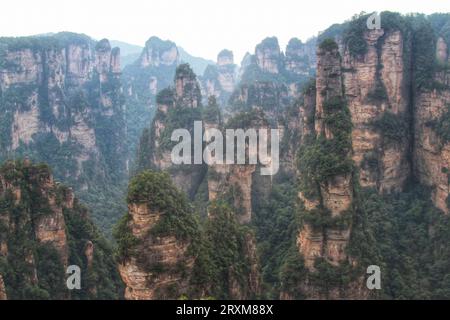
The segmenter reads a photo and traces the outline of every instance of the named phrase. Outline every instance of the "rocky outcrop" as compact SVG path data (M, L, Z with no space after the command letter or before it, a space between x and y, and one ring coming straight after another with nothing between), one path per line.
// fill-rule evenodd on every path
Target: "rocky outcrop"
M312 72L314 68L316 61L316 43L315 39L311 39L306 43L302 43L298 38L292 38L289 42L286 48L285 59L285 67L287 71L296 75L311 76Z
M298 104L299 112L299 121L300 143L303 144L307 143L306 138L309 136L313 135L315 131L315 120L314 120L316 109L316 81L314 80L309 83L304 89L303 96L303 103Z
M174 87L161 91L158 96L158 109L151 127L149 131L145 132L139 147L139 152L138 171L146 169L152 169L163 170L169 172L172 179L179 188L192 198L202 180L205 173L205 168L203 164L194 164L194 155L192 154L191 164L174 164L171 158L172 146L176 145L170 141L173 130L179 129L187 129L193 132L194 125L194 121L201 121L201 112L199 107L202 105L200 88L195 75L188 65L184 64L178 67L174 81ZM186 114L185 117L180 118L180 113Z
M222 50L218 55L216 65L209 65L200 79L200 83L202 88L202 95L206 102L210 96L215 96L218 101L220 106L225 106L228 102L229 97L235 88L237 81L237 65L234 64L234 60L233 53L228 50Z
M170 66L179 64L179 55L177 47L174 42L168 41L164 41L156 37L151 37L146 43L145 47L138 61L138 64L143 67L157 67L161 65L166 66Z
M208 166L207 180L208 188L209 201L222 200L226 199L229 204L234 207L237 221L241 224L248 224L252 221L253 201L253 195L255 192L255 181L259 184L257 193L268 194L271 184L271 180L269 176L260 177L260 170L261 164L250 164L249 161L251 150L246 142L246 160L245 164L212 164ZM270 130L270 126L264 113L256 107L250 106L251 113L247 113L244 121L240 120L242 115L238 113L235 117L231 117L226 124L222 122L219 114L213 119L205 119L204 124L205 131L212 128L220 130L223 136L226 136L225 129L243 129L245 133L249 129L258 130L263 129ZM205 143L210 143L212 138L206 135ZM241 96L242 99L248 99L248 96ZM224 152L223 159L227 158ZM207 108L213 108L209 104Z
M145 171L135 177L130 186L128 199L129 203L129 210L120 228L122 233L118 235L119 245L126 239L133 239L132 247L126 247L127 253L123 252L120 258L119 271L126 286L125 293L125 298L129 300L176 299L187 294L191 289L189 285L195 258L195 252L189 250L191 243L194 239L197 226L190 215L189 207L184 196L174 187L167 174ZM176 224L167 225L169 221ZM182 231L186 227L192 229ZM145 191L151 189L155 192ZM165 189L154 189L159 187Z
M409 118L411 101L409 92L410 75L404 52L409 46L400 30L391 29L387 30L382 29L363 32L362 36L366 46L365 53L355 54L348 44L339 45L332 40L323 40L318 51L314 124L314 132L311 127L311 103L306 94L300 113L303 119L302 132L307 135L313 134L326 140L342 139L343 132L335 131L344 128L343 119L329 121L336 117L340 107L347 105L352 126L347 129L350 135L351 152L347 151L347 156L351 157L359 170L359 184L364 187L372 187L381 192L401 191L410 174L411 166L409 160L411 139L409 137L407 122ZM350 240L351 224L344 228L322 228L314 227L307 222L297 237L297 245L305 260L305 267L314 272L317 259L323 259L333 266L338 267L351 258L345 250ZM353 211L353 178L350 170L349 173L333 176L319 182L319 197L313 198L302 192L300 196L306 211L311 215L321 215L324 210L329 212L331 219L339 219ZM341 122L342 128L336 128L336 121ZM406 130L396 135L392 132ZM304 179L300 171L300 179Z
M240 67L238 74L238 81L240 82L244 74L248 67L252 65L253 60L253 56L248 52L246 52L241 62Z
M265 82L275 84L278 86L283 87L288 91L288 97L291 99L290 104L301 95L301 88L314 74L316 57L315 59L316 39L314 38L309 40L304 44L299 40L295 38L291 39L286 49L286 54L282 54L277 38L273 37L264 39L261 43L256 46L254 55L247 54L242 62L239 77L241 84L247 85L251 85L257 82Z
M171 286L176 285L180 291L186 292L188 288L188 279L184 278L181 272L177 274L176 269L183 262L183 272L190 273L192 268L194 260L193 257L187 257L188 242L178 241L173 235L161 237L149 237L148 234L151 229L156 226L161 217L164 213L153 211L145 204L140 204L130 204L129 209L129 213L131 220L128 225L133 236L142 244L134 249L139 253L139 257L132 257L119 265L119 271L126 286L125 298L129 300L173 299L177 296L171 296L169 291ZM155 270L149 270L148 264L152 264ZM158 267L166 271L157 271Z
M299 39L291 39L286 49L286 55L281 52L277 38L265 38L261 43L256 46L254 56L247 53L242 62L239 78L241 83L234 91L229 100L228 106L224 111L224 119L229 120L243 112L249 113L262 111L271 128L279 130L281 143L280 164L280 171L292 176L295 171L295 159L302 135L300 133L302 124L299 113L299 101L303 99L302 88L313 74L315 67L315 39L308 40L304 45ZM266 189L256 191L268 195L272 181L263 181L259 179L257 186L267 185Z
M280 297L292 300L292 292L299 292L308 299L367 299L371 293L364 286L363 275L354 269L351 277L345 282L333 285L321 281L325 269L340 274L347 266L351 269L356 268L358 264L349 252L355 209L354 171L351 163L353 156L352 146L353 128L351 124L352 113L347 102L348 93L346 89L344 61L341 57L339 46L334 40L329 39L323 41L319 46L317 54L317 74L315 83L311 83L304 89L304 97L300 107L299 115L301 120L299 128L301 132L299 158L299 188L300 210L303 221L296 237L296 245L306 271L303 279L291 293L282 291Z
M168 87L172 82L176 67L180 64L180 56L176 44L170 41L164 41L157 37L151 37L146 43L144 48L139 58L135 63L128 66L124 69L122 79L124 83L124 90L129 98L128 107L133 107L135 103L144 105L148 108L155 105L155 100L157 92ZM150 90L151 96L148 95L148 90Z
M176 299L183 297L194 299L211 296L216 298L227 297L234 299L247 299L258 296L261 289L261 284L255 238L254 234L239 227L235 219L235 213L227 206L217 205L217 201L211 201L209 216L204 229L200 229L191 207L182 192L178 190L168 173L145 170L136 176L130 183L128 195L129 211L118 226L116 236L119 248L119 271L126 286L125 298L131 300ZM243 245L235 248L224 247L222 241L237 241ZM227 239L223 239L223 234L227 234Z
M446 201L448 194L446 142L440 136L437 128L447 112L448 96L448 77L443 66L448 62L448 44L442 36L436 36L435 53L423 59L424 52L411 50L415 46L421 46L424 39L412 39L407 29L389 26L378 30L365 30L360 34L366 48L363 52L356 54L348 43L344 43L342 34L334 37L341 39L340 51L344 54L342 66L345 92L352 118L352 137L353 159L359 170L359 182L361 186L375 188L380 192L402 191L408 179L415 177L424 184L433 187L433 200L437 207L447 212ZM427 81L423 80L424 73L416 62L420 60L422 64L428 61L428 71L436 67L436 71ZM438 28L436 34L442 33ZM410 73L411 65L414 72Z
M281 54L280 49L277 38L273 37L274 38L268 38L264 39L261 43L256 46L255 53L256 63L259 68L264 72L273 74L277 74L280 72L280 68Z
M233 65L234 63L234 56L232 51L225 49L218 54L217 61L217 65L220 66Z
M175 92L174 99L175 106L179 106L185 108L196 108L201 106L201 92L199 84L196 76L192 70L187 64L183 64L178 67L175 77Z

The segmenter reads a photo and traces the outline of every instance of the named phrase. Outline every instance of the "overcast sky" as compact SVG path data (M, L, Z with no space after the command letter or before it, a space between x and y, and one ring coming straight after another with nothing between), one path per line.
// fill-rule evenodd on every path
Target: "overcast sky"
M97 39L105 38L124 41L142 46L148 38L153 35L172 40L192 54L215 60L217 53L224 48L233 50L238 63L247 50L253 52L255 45L268 36L277 36L283 49L291 37L297 37L304 41L334 23L341 22L362 11L370 12L387 10L405 13L414 12L430 13L437 12L450 12L450 0L343 0L191 0L70 0L2 0L0 7L0 36L18 36L61 31L70 31L87 34Z

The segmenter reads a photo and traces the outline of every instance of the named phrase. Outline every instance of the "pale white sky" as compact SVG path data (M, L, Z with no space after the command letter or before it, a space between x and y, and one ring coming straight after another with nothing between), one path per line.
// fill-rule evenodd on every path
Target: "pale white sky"
M334 23L341 22L362 11L370 12L388 10L404 13L415 12L429 13L438 12L450 12L450 0L308 0L197 0L72 0L2 0L0 7L0 36L19 36L51 32L70 31L87 34L97 39L104 38L124 41L134 44L143 45L150 36L155 35L163 39L171 39L192 54L215 60L217 53L224 48L233 50L238 64L247 50L253 52L255 45L268 36L277 36L283 49L290 38L297 37L304 41Z

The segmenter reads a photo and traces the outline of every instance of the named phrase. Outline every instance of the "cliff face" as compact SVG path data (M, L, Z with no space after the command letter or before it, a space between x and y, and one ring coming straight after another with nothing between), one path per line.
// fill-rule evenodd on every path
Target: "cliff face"
M105 263L112 263L111 257L101 256L109 253L102 243L98 249L99 239L93 239L94 235L91 230L84 230L85 226L95 229L86 214L86 210L78 202L71 190L54 181L48 167L32 165L28 159L23 162L8 162L1 168L0 179L0 198L3 205L0 214L0 262L0 272L3 277L0 282L0 291L3 295L7 292L10 299L24 299L39 298L43 299L86 298L100 297L105 294L117 297L117 292L107 290L117 290L121 283L114 280L115 269L108 269ZM67 290L65 270L70 264L78 264L82 271L82 291L73 293ZM109 274L102 280L96 279L98 273ZM29 288L23 292L19 288ZM91 263L95 260L96 266ZM105 289L106 282L109 287Z
M450 72L444 68L441 70L437 70L432 76L432 80L435 84L435 88L419 88L415 96L414 113L415 120L414 127L415 140L414 151L414 170L420 182L433 188L432 195L432 199L435 205L446 213L449 213L449 203L448 198L450 190L448 176L450 165L450 146L448 138L448 134L445 127L449 120L450 92ZM447 45L442 37L439 36L436 47L436 56L438 61L442 64L449 63L447 55Z
M155 37L151 37L147 42L145 47L138 61L139 65L145 68L150 66L157 67L161 65L168 66L172 66L178 64L179 60L179 55L178 50L175 44L169 41L163 41Z
M398 30L385 31L382 29L364 32L364 40L367 45L367 52L361 56L353 56L347 48L343 60L345 93L352 116L353 129L352 136L354 154L353 159L360 168L360 184L364 187L373 187L383 192L401 191L410 173L410 163L408 159L411 140L409 136L407 122L410 116L409 73L409 65L405 65L405 56L410 44L404 40L404 35ZM398 130L406 130L399 134L405 138L395 142L382 127L383 120L396 119L400 122Z
M0 157L5 159L17 156L28 156L39 161L44 161L54 167L56 177L74 186L78 191L96 187L106 182L113 183L112 176L123 177L125 173L125 165L126 149L124 143L125 134L120 93L120 53L117 48L112 50L107 39L96 43L88 37L74 34L63 33L50 37L2 39L2 51L0 55L0 67L1 117L2 127Z
M88 85L94 86L109 83L118 79L120 67L120 52L116 50L112 51L107 40L103 40L96 45L89 38L76 35L61 35L46 39L35 38L28 43L24 40L5 40L7 49L2 53L2 68L0 85L2 92L5 112L11 113L10 136L4 136L2 140L5 150L2 150L3 155L16 151L22 143L27 146L36 139L36 135L48 133L53 135L61 145L72 140L81 147L81 155L77 158L78 166L76 175L80 175L83 159L102 152L97 145L95 128L87 124L96 116L110 118L120 111L118 101L111 100L117 92L104 89L98 92L97 101L89 101L85 98L89 92ZM79 110L75 109L75 102L91 104ZM91 105L95 102L99 103L100 110L94 110ZM74 117L73 124L67 123L68 116ZM70 107L64 106L66 102ZM62 94L67 93L67 98Z
M417 174L422 183L433 187L433 200L436 206L448 214L448 204L447 200L449 193L448 175L447 172L449 165L449 148L448 143L442 142L433 129L427 125L427 121L432 121L441 115L445 107L449 100L449 94L442 94L433 93L423 94L418 101L421 109L417 111L417 129L416 134L417 143L415 152L417 161L415 164Z
M275 74L279 74L281 66L280 63L281 59L281 55L280 48L278 44L278 40L275 38L266 38L263 42L258 45L255 50L255 55L256 63L260 69L264 72Z
M324 112L325 105L330 103L330 99L343 98L347 101L351 119L352 158L359 170L359 184L363 187L373 187L382 192L401 191L410 173L408 126L399 126L398 130L405 129L401 134L403 139L395 142L378 124L389 117L406 122L411 111L408 90L410 80L404 52L406 45L402 33L398 30L381 30L365 31L363 36L367 49L363 55L353 55L347 46L341 61L337 44L333 52L326 54L319 50L318 55L317 73L315 127L316 134L322 134L328 139L334 138L333 130L327 127ZM331 211L331 215L335 216L348 209L352 201L352 184L351 177L347 175L335 177L319 188L324 207ZM336 244L331 244L330 250L322 250L322 254L305 240L305 235L299 235L300 247L304 246L306 251L311 251L310 258L306 257L307 265L312 263L314 254L322 255L333 254L329 261L341 261L345 259L344 250L349 234L348 230L344 234L336 235ZM312 242L318 242L314 234L306 230L311 236ZM314 203L308 203L307 207L314 207Z
M298 38L292 38L289 42L286 48L285 59L285 67L288 72L298 75L310 76L312 71L316 64L316 39L309 39L306 43L302 43Z

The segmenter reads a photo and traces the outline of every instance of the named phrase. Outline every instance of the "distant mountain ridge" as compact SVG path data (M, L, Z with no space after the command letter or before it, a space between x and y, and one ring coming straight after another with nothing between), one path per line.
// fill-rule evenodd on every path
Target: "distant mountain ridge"
M208 65L213 65L217 64L214 61L198 57L193 56L186 51L186 50L179 46L178 45L178 49L180 57L182 63L188 63L191 67L196 75L203 75Z

